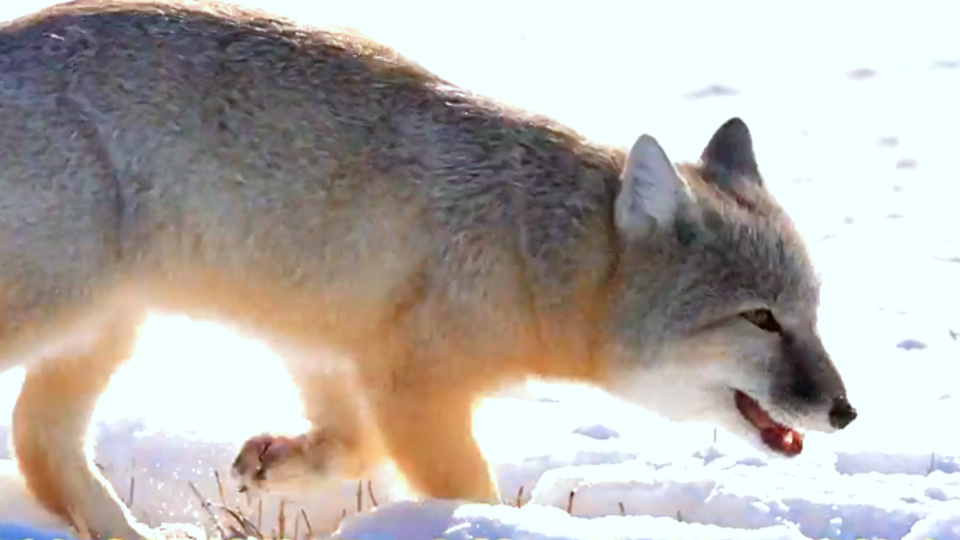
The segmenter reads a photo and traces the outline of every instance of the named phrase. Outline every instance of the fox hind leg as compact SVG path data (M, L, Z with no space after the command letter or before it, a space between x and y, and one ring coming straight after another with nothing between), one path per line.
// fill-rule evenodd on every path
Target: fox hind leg
M81 531L87 531L96 538L141 538L149 535L148 529L134 518L93 462L88 430L98 400L109 384L112 374L130 357L136 338L136 324L127 320L103 327L91 346L83 354L64 355L33 362L27 366L26 377L14 409L12 427L12 446L19 469L29 490L42 505Z

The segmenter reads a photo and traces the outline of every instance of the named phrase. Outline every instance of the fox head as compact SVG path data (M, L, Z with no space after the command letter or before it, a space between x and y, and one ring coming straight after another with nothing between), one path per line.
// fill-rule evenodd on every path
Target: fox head
M744 122L735 117L722 125L709 140L698 163L673 164L656 140L648 135L640 136L626 157L613 215L621 246L617 291L612 299L610 367L606 381L610 392L672 420L712 422L764 450L788 456L800 454L803 429L830 432L845 428L858 415L847 399L845 385L816 331L820 286L802 239L765 185L755 158L751 134Z

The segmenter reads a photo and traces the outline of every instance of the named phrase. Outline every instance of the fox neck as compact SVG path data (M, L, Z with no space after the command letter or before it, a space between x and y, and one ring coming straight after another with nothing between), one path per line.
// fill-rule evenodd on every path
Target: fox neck
M613 206L620 186L619 173L625 155L618 149L590 147L578 149L578 158L585 159L581 169L570 179L580 187L576 195L584 198L566 206L576 209L578 215L567 215L565 219L577 222L574 234L563 242L563 249L558 249L544 223L525 219L517 235L549 239L547 245L533 256L524 256L525 278L528 282L530 307L538 324L537 352L524 359L529 375L548 380L601 386L607 378L606 346L617 288L624 280L620 267L622 246L614 225Z

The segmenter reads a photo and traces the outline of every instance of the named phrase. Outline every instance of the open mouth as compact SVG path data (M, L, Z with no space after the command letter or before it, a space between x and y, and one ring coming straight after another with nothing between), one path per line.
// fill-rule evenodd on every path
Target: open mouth
M793 457L799 455L803 448L803 435L794 429L783 425L773 420L765 410L755 400L739 390L735 390L734 395L736 406L744 418L757 428L764 443L772 450L786 456Z

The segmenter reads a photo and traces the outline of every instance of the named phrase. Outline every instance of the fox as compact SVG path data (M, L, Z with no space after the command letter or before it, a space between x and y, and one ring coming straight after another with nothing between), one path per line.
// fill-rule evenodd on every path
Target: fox
M0 371L22 366L26 374L12 416L11 450L30 494L44 507L93 538L148 539L163 536L135 517L93 463L89 426L97 401L131 353L139 327L150 313L175 313L226 325L281 351L311 427L302 434L253 434L239 448L231 470L244 490L281 490L355 476L389 458L417 497L497 502L499 489L471 430L476 401L503 385L532 378L588 384L676 422L710 422L770 455L789 458L802 453L804 431L838 432L857 418L841 375L817 332L820 280L801 235L759 171L750 129L741 117L730 117L708 139L698 160L673 161L652 134L641 133L630 147L597 142L544 115L469 91L355 30L329 27L215 0L74 0L0 24L0 294L6 308L0 327Z

